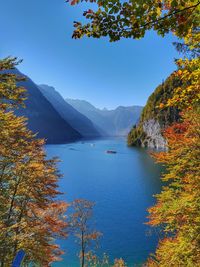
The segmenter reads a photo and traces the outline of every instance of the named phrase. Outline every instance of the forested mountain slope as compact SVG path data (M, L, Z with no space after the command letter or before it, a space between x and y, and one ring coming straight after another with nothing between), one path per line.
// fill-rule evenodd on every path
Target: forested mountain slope
M169 99L173 96L174 89L180 81L172 74L172 75L168 77L164 83L158 86L149 98L143 110L138 124L133 127L128 136L128 144L131 146L138 146L156 148L166 148L167 144L162 134L162 132L166 127L179 120L180 116L179 115L179 110L175 107L169 106L171 107L165 107L164 105L167 101Z

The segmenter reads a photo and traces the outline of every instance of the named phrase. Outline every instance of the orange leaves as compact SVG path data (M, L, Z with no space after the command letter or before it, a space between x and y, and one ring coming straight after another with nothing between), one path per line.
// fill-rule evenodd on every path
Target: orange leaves
M68 204L56 200L57 195L60 194L57 190L57 183L60 176L56 165L59 160L55 159L47 160L43 147L45 141L36 139L34 134L26 128L26 118L16 116L13 111L6 110L11 106L6 106L0 106L0 120L1 124L0 145L0 168L1 172L0 183L0 224L1 228L0 235L0 262L6 266L10 266L13 258L18 249L23 248L27 255L26 259L31 261L36 265L47 266L55 260L59 260L62 252L58 246L54 244L53 237L65 237L67 224L65 214ZM22 104L24 89L16 87L16 83L21 79L14 74L11 75L5 72L4 74L0 73L0 93L7 102L4 103L13 103L12 108ZM14 68L16 64L14 59L6 59L0 62L0 70L7 70Z
M72 0L71 3L71 5L75 5L80 1L74 0Z
M95 0L68 0L65 2L70 2L70 3L72 6L77 4L81 2L85 2L83 1L93 3L97 1Z
M94 232L87 234L88 241L89 240L97 240L103 235L99 232L95 231Z
M165 107L166 106L162 103L160 103L159 108L161 109Z
M181 76L183 72L181 72L183 71L179 69L176 73L177 76Z
M155 262L157 262L158 266L185 266L189 265L194 266L199 266L200 253L199 252L199 239L198 234L200 230L199 225L200 181L200 167L199 163L200 155L200 113L199 108L185 110L182 114L183 122L174 124L165 131L165 135L167 139L169 148L167 152L162 152L154 155L158 161L166 164L167 169L163 176L163 180L169 182L162 189L161 193L156 196L157 202L154 206L149 209L149 225L162 227L165 234L169 233L169 236L161 240L155 254L155 260L151 259L147 262L147 266L156 266Z
M81 266L85 266L84 261L85 263L85 259L91 260L89 250L93 244L95 246L98 240L101 236L102 235L100 232L91 229L89 221L91 219L94 203L84 199L75 199L71 204L72 209L73 207L73 211L70 217L69 224L71 226L72 232L77 239L78 242L80 246L80 254Z

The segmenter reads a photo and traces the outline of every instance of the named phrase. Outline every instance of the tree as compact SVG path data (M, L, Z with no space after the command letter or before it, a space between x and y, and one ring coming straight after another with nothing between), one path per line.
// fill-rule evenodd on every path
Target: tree
M127 267L127 265L125 263L123 259L115 259L115 261L113 267Z
M160 103L162 108L166 106L175 106L182 110L182 123L176 124L166 130L166 136L169 148L168 152L159 153L157 157L159 162L165 163L167 171L163 178L168 183L163 189L161 193L157 195L157 203L149 210L150 214L150 224L153 226L158 226L163 230L163 234L167 236L160 240L155 256L149 259L146 266L199 266L200 264L199 213L200 172L199 163L200 154L199 139L200 134L199 121L200 87L199 49L200 37L199 27L200 15L200 0L161 0L157 1L153 0L116 1L112 0L90 0L91 3L96 2L98 7L94 10L90 9L84 12L84 17L90 22L85 25L79 22L74 23L75 29L73 34L73 38L80 38L84 36L99 38L103 36L108 36L111 41L117 41L123 38L129 38L138 39L143 37L148 30L152 29L162 36L170 32L184 41L175 44L176 48L185 55L183 59L176 60L177 70L173 75L179 79L179 85L174 88L174 93L171 98L165 103ZM79 0L71 0L72 5L83 1Z
M26 253L25 262L36 264L40 266L49 266L50 263L57 260L62 253L58 245L54 244L54 238L58 236L66 236L66 231L65 212L68 204L55 199L60 194L57 188L57 183L60 176L56 166L58 159L47 159L43 147L45 143L44 140L36 139L36 136L26 128L27 119L23 117L18 117L14 114L14 110L23 104L26 96L25 89L17 84L25 78L9 73L9 70L15 68L19 62L14 58L7 58L0 61L0 127L1 131L0 138L0 233L0 266L3 267L11 266L12 261L18 250L23 249Z
M186 58L177 60L176 63L178 67L177 71L173 73L173 75L179 78L181 86L180 85L174 88L174 93L171 99L170 99L165 103L168 107L171 106L176 106L180 108L182 110L189 108L187 107L191 108L200 104L200 82L199 84L200 76L200 57L196 57L192 59L190 59Z
M84 199L77 199L72 202L72 207L74 211L71 216L70 221L70 225L74 234L77 238L80 246L81 248L79 256L80 258L80 263L81 267L87 266L85 264L85 259L87 255L87 260L89 260L91 254L88 249L91 249L92 243L96 244L101 235L101 233L95 230L91 230L90 226L89 221L91 218L94 205L94 203Z
M74 22L75 30L73 36L75 38L80 38L85 35L89 37L99 38L103 36L109 36L110 41L116 41L122 38L132 38L137 39L143 37L147 30L152 29L156 31L162 36L169 32L174 32L178 37L182 38L192 33L191 29L196 30L199 26L199 8L200 2L197 0L191 0L187 1L181 0L157 0L159 1L151 0L136 0L132 1L108 0L89 0L89 2L98 4L95 10L90 9L84 12L83 16L91 22L84 25L79 22ZM74 5L81 2L88 1L86 0L70 0L71 4Z
M107 267L111 266L110 262L109 261L109 256L105 253L104 252L102 256L97 255L92 251L90 249L90 251L86 253L85 262L86 262L86 266L89 267Z
M150 216L150 220L149 224L153 226L162 228L165 238L161 239L154 258L149 259L147 266L200 266L200 193L200 118L200 111L198 108L198 112L192 110L185 112L183 115L184 122L175 124L167 129L165 133L168 143L168 152L161 152L155 155L158 162L166 164L167 170L162 179L168 184L162 188L161 193L156 196L157 202L153 207L149 209Z
M177 72L175 73L183 84L175 89L174 97L168 101L168 105L175 105L184 108L200 102L200 88L199 81L200 77L199 60L200 49L199 51L200 35L199 29L200 13L200 0L191 0L187 1L183 0L136 0L132 1L96 0L89 0L89 2L98 4L95 10L89 9L82 14L90 22L85 24L75 21L74 24L75 29L72 37L76 39L84 36L98 38L108 36L111 42L120 40L122 38L129 38L138 39L144 37L146 31L152 29L162 36L164 36L170 32L176 35L179 39L183 39L185 43L174 43L177 49L189 57L177 61ZM87 0L72 0L66 2L69 2L73 5Z

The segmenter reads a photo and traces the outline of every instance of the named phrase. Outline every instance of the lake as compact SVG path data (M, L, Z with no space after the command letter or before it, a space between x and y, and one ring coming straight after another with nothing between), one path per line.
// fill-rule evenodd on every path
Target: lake
M161 182L160 180L161 168L150 156L147 150L139 148L131 148L127 147L125 138L117 139L102 139L90 141L79 142L71 144L55 145L46 146L48 157L57 156L63 161L59 165L60 171L64 176L60 182L60 190L65 194L61 197L69 202L77 198L84 198L96 203L94 210L93 222L97 230L103 233L100 243L99 254L104 252L109 255L111 260L122 257L129 266L134 266L139 265L145 261L150 253L155 251L158 237L153 232L149 234L150 227L144 224L147 220L147 208L151 206L156 200L152 196L161 190ZM79 262L77 256L78 246L71 237L65 240L58 241L61 246L66 252L62 262L53 264L53 267L79 267ZM116 150L118 154L107 154L106 150Z

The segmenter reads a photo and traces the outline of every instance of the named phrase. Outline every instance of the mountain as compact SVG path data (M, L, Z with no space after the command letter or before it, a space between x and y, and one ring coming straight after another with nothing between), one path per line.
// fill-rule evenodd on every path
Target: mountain
M90 137L96 137L100 136L100 134L91 121L85 116L79 112L75 109L62 98L62 97L54 88L47 85L39 85L38 87L42 93L46 98L53 106L64 120L66 121L75 129L85 137L89 138Z
M18 84L26 88L28 96L27 100L25 102L26 107L18 109L16 112L17 115L24 116L28 118L28 128L34 132L34 133L38 133L36 137L47 139L47 143L64 143L76 140L81 138L81 134L73 128L72 128L70 124L66 122L54 108L51 104L43 95L40 91L36 84L28 77L20 72L17 69L9 71L26 78L26 80Z
M115 135L119 135L126 136L129 132L133 124L135 124L138 120L142 110L142 107L138 106L132 106L128 107L120 106L113 110L103 110L103 112L104 116L109 117L112 122L113 127L114 131L112 129L111 133L112 133Z
M174 88L178 85L180 85L180 81L172 75L166 79L164 83L158 86L149 98L143 110L138 124L133 127L128 136L128 144L131 146L138 146L154 148L167 148L167 143L163 135L163 130L174 122L178 122L180 118L179 113L180 111L175 107L162 107L165 102L173 96Z
M113 110L103 109L98 109L88 102L84 100L72 99L66 99L67 103L74 107L74 108L87 117L93 122L95 126L97 126L102 135L107 136L126 136L132 127L132 125L136 123L139 119L142 108L142 107L138 106L126 107L121 106Z

